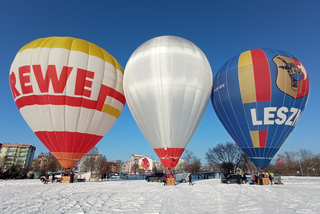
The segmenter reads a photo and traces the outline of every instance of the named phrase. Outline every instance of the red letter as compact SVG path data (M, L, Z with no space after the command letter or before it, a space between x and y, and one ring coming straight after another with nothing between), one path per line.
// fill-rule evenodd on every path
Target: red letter
M101 85L99 96L97 101L96 110L101 111L102 111L102 109L104 105L104 103L108 94L108 89L110 88L104 85Z
M15 86L16 84L16 78L14 73L13 71L10 75L10 85L12 94L14 98L14 99L18 96L20 96L20 94L16 88Z
M43 77L42 70L40 65L33 65L33 68L35 76L39 86L40 91L43 93L48 92L50 79L54 90L54 93L61 93L64 91L66 84L68 78L73 68L64 66L60 75L60 78L58 79L55 65L48 65L47 74L46 72L45 79Z
M30 83L30 66L23 66L19 68L19 73L20 83L23 95L24 94L32 93L33 91L32 86L30 85L26 86L26 83ZM26 74L28 75L23 75Z
M75 90L75 95L84 95L82 96L90 97L91 95L91 91L84 88L85 87L91 88L92 86L92 81L85 79L88 78L93 79L94 77L94 72L85 70L83 69L77 69L76 85Z

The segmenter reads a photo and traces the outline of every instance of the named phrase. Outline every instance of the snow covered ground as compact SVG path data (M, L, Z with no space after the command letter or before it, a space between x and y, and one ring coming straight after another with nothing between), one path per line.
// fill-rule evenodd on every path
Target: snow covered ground
M50 183L45 185L37 179L31 180L22 180L0 181L0 213L164 213L224 213L251 214L266 213L270 214L277 213L320 213L320 177L283 177L283 185L262 186L254 185L221 184L219 180L210 179L208 180L194 180L194 185L190 186L186 183L178 183L174 186L165 186L161 183L153 182L147 182L143 180L116 180L100 182L95 182L73 183L68 184L62 183Z

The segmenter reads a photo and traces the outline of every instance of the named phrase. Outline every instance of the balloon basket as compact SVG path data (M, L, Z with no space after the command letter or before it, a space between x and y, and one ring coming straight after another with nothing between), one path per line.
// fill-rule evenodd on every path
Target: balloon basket
M262 178L262 184L261 183L259 178L258 180L258 185L265 185L269 185L269 178Z
M175 178L167 178L166 185L175 185Z
M71 183L71 176L60 176L62 177L61 182L64 183Z

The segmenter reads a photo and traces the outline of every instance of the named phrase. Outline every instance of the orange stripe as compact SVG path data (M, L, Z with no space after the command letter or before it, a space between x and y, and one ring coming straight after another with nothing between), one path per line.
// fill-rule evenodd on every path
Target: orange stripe
M85 153L81 153L63 152L52 152L52 154L56 157L63 168L72 168L87 154Z
M75 159L79 160L82 159L83 156L87 154L86 153L82 153L66 152L52 152L53 155L58 159L74 159L77 160Z
M74 160L58 160L62 167L68 169L68 168L72 169L78 162L76 159L76 161Z
M245 103L249 103L256 102L256 96L255 83L253 67L252 60L251 51L247 51L240 54L238 64L238 73L240 90L242 98L242 102Z

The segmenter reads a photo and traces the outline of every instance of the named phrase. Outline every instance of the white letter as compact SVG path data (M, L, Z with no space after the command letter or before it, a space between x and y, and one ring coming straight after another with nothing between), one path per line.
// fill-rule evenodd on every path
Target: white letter
M297 109L293 107L290 109L290 112L294 113L292 114L291 115L286 122L285 125L291 125L292 127L293 123L291 120L293 119L293 118L297 113L299 109Z
M275 107L266 107L268 108L264 108L264 124L267 125L272 125L274 124L274 120L269 120L270 118L274 118L274 114L269 113L272 112L274 112L278 109Z
M262 125L262 121L257 121L256 109L254 108L255 109L251 109L251 111L252 121L253 125Z
M300 118L300 117L302 113L302 112L299 108L299 110L295 119L293 123L293 126L295 126Z
M286 107L282 107L278 109L277 114L277 116L281 119L277 119L275 120L276 124L280 125L284 124L287 118L287 116L288 115L284 114L288 112L288 108Z

